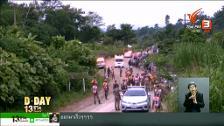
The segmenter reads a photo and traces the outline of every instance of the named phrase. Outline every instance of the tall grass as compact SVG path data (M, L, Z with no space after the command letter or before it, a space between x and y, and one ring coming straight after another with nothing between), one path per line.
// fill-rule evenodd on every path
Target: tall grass
M224 112L224 75L224 49L219 46L218 44L210 42L211 43L194 43L188 42L190 43L180 43L175 45L175 53L173 58L173 62L175 66L178 71L180 76L198 76L205 77L205 76L210 78L210 111L215 112L220 112L220 111Z
M174 56L174 65L179 69L188 69L204 67L216 67L220 65L220 60L223 60L223 53L224 53L223 49L216 44L212 43L179 43L181 44L176 44L174 48L175 48L175 52L176 52Z
M167 108L168 110L166 111L171 112L178 112L178 106L179 108L178 103L177 96L178 98L177 91L174 92L171 92L167 95L166 95L164 99L167 106Z

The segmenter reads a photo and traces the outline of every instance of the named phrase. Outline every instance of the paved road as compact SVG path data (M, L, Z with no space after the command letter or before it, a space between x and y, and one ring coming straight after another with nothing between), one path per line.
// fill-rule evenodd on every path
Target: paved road
M103 90L100 90L99 95L100 93L100 97L102 104L94 104L93 101L93 96L88 97L80 101L76 102L73 103L69 105L58 110L60 112L119 112L121 111L116 111L114 107L114 96L112 93L112 85L114 81L110 81L109 84L110 88L108 100L105 100L104 95L104 94ZM121 83L123 79L124 78L120 78L119 68L115 68L115 78L119 84L120 83ZM114 66L114 59L112 58L106 60L106 65L109 66ZM133 67L133 73L136 74L136 73L140 73L142 71L138 68ZM129 67L128 66L128 60L129 59L125 58L125 68ZM100 74L103 75L103 70L99 70ZM151 92L149 92L152 97L153 97L153 93ZM124 70L125 70L124 68L123 72L124 74Z

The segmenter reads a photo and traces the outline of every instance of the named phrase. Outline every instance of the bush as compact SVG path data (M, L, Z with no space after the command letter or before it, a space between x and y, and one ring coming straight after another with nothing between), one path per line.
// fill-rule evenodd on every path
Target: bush
M12 107L18 105L24 105L21 102L24 96L53 96L58 97L59 93L65 91L65 85L68 81L68 74L64 68L65 64L59 59L50 57L44 48L42 48L36 44L32 37L27 38L17 34L19 32L11 32L7 31L6 34L2 34L0 40L1 51L1 55L0 80L1 85L0 89L2 94L1 95L1 105L4 110L7 110L8 107Z

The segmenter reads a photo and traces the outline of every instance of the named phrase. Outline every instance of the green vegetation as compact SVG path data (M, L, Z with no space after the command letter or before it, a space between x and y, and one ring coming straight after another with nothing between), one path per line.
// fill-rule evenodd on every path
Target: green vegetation
M171 112L178 112L179 110L179 108L177 107L179 107L177 103L178 103L177 98L178 97L177 92L171 92L167 95L166 95L164 99L165 103L167 106L166 106L168 110L166 111Z
M90 80L96 75L101 86L103 78L96 74L98 70L96 67L96 57L102 55L106 57L111 57L118 53L123 53L123 48L126 43L133 38L133 32L132 27L128 24L123 24L120 32L122 33L121 38L114 40L110 43L107 43L106 38L109 38L108 34L101 31L99 27L102 25L102 18L94 12L85 12L80 9L62 5L60 1L47 1L35 6L32 4L28 6L24 4L20 5L4 2L0 3L0 16L5 18L0 18L0 93L1 111L23 111L23 96L51 96L53 100L52 106L46 108L46 111L53 110L72 102L79 100L89 95L91 90ZM83 89L83 78L85 79L86 87L86 94L81 93ZM102 44L96 44L102 40L104 40ZM82 13L88 13L84 16ZM71 91L69 91L69 82ZM14 9L16 10L14 14Z
M86 44L85 46L90 48L96 56L105 56L106 58L113 57L114 57L115 54L123 54L124 49L124 45L115 44L113 45L108 45L104 46L106 45L97 44L91 43L93 44Z
M154 62L158 65L159 73L163 75L169 75L169 73L175 73L179 76L184 77L209 77L210 83L210 112L224 112L224 100L223 96L224 88L223 84L224 78L223 79L224 63L224 50L223 46L224 38L223 30L224 28L221 19L224 12L224 8L220 9L222 10L217 11L211 19L212 19L214 27L213 31L211 33L195 32L191 30L184 28L182 22L183 20L179 19L175 25L169 23L170 16L166 16L165 19L166 27L162 28L158 27L151 28L145 27L137 30L137 35L138 39L142 40L142 43L139 43L139 45L149 45L156 42L160 50L160 55L154 55L147 60L147 62ZM177 107L178 101L173 99L176 99L176 93L170 93L165 99L169 109L176 111ZM209 19L208 15L200 15L197 24L200 24L201 19ZM170 76L166 76L167 79Z
M67 91L68 88L67 85L69 81L73 80L72 76L76 73L78 74L72 84L77 86L73 91L77 91L81 89L81 85L82 83L78 81L81 73L75 69L73 69L73 64L83 72L90 73L86 77L93 75L93 70L95 67L95 59L93 54L88 53L88 49L84 47L82 49L81 45L77 45L77 41L68 42L58 37L53 38L55 43L47 48L42 48L38 43L38 41L34 40L32 36L24 37L19 30L19 28L15 28L11 27L12 30L7 30L1 29L0 48L1 52L0 73L0 78L1 84L0 88L1 92L1 104L1 109L6 111L17 104L21 108L24 95L25 96L51 96L55 99L62 93ZM62 46L59 50L58 43ZM64 45L60 43L66 43Z
M217 44L213 42L205 43L193 43L189 42L191 43L182 43L177 45L175 49L176 49L176 53L174 56L174 64L178 70L179 74L179 76L191 77L195 76L202 77L209 77L210 81L210 110L214 112L224 111L223 108L224 99L222 97L222 93L224 89L223 82L224 66L223 67L224 57L224 49L222 48Z
M217 112L224 111L223 106L224 108L224 101L222 92L224 91L223 80L224 80L223 76L224 66L223 61L224 63L224 58L223 37L224 35L220 32L214 33L214 34L209 41L206 41L206 35L199 33L193 32L189 30L185 30L181 35L179 42L173 42L169 50L170 50L169 54L161 48L161 54L153 56L147 60L154 62L160 67L159 72L165 75L169 74L169 72L173 73L175 71L178 76L185 77L209 77L210 81L210 111ZM179 103L175 100L169 100L171 99L175 99L175 95L171 93L167 97L166 101L170 106L172 110L176 110L176 106L171 106ZM165 77L168 78L168 76Z

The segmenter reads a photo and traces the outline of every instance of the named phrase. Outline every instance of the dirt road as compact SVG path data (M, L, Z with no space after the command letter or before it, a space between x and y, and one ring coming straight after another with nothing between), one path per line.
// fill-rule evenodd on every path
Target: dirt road
M116 112L116 111L114 107L114 96L112 93L112 85L114 81L112 80L110 80L109 83L110 89L109 93L108 100L105 100L104 95L104 93L102 89L100 90L99 94L101 102L101 104L94 104L93 100L93 96L88 97L78 102L75 102L65 107L59 109L58 111L61 112ZM115 78L119 84L122 82L123 78L120 77L119 68L115 68ZM114 66L114 59L112 58L106 60L106 65L109 66ZM133 73L136 74L136 73L140 73L142 71L138 68L133 67ZM130 59L125 58L125 68L129 67L128 66L128 60ZM103 75L103 70L99 70L100 74ZM151 91L150 93L151 97L153 97L153 93ZM124 70L126 69L123 69L123 77L124 75ZM118 111L117 112L121 112L119 111Z

